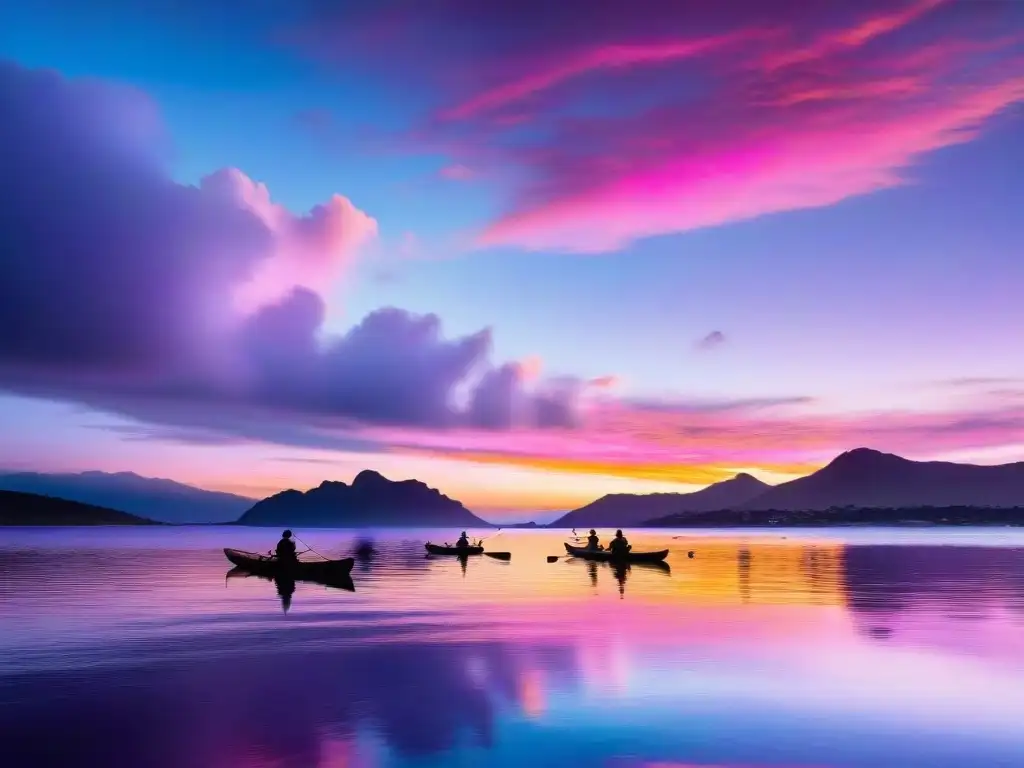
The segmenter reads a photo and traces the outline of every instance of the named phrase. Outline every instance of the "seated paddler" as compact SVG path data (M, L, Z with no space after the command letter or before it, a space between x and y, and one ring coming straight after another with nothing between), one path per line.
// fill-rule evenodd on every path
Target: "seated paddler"
M289 529L282 532L282 538L278 543L276 549L276 556L279 562L288 563L293 563L297 561L296 546L292 538L293 534Z
M615 536L612 540L609 547L610 552L614 555L621 556L625 555L630 551L631 547L621 530L617 530Z

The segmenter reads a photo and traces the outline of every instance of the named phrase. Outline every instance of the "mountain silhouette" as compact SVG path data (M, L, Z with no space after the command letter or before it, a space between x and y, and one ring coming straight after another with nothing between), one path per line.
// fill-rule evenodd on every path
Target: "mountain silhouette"
M810 475L772 487L742 505L745 510L824 510L834 507L886 507L891 508L964 506L989 507L1024 507L1024 462L1002 465L986 466L934 461L920 462L866 448L859 448L841 454L825 467Z
M89 471L75 474L22 473L0 474L0 489L38 494L113 509L158 521L172 523L213 523L234 521L253 504L253 499L225 493L204 490L170 480L143 477L131 472L111 473Z
M392 481L371 470L364 470L357 475L350 486L343 482L324 481L320 486L307 491L286 490L258 502L238 520L238 524L253 525L330 527L399 526L468 528L491 527L489 523L477 517L460 503L416 480Z
M609 494L585 506L567 513L550 525L550 527L570 528L577 527L617 527L634 525L656 518L679 513L708 511L738 507L772 487L746 473L741 473L730 479L717 483L692 493Z
M0 525L13 526L66 526L89 525L155 525L154 521L115 510L43 495L21 492L0 490Z

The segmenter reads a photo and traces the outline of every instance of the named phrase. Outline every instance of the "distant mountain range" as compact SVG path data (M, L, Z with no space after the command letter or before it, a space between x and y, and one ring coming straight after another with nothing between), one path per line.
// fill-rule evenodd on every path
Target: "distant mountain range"
M561 528L618 527L637 525L653 519L672 514L681 514L735 508L753 499L772 487L746 473L741 473L732 478L691 493L619 494L609 494L581 508L571 511L552 523L548 527Z
M862 447L842 454L814 474L772 487L745 473L693 493L635 495L614 493L564 515L547 527L580 529L641 526L732 524L738 520L827 524L871 519L877 525L889 517L906 519L905 511L917 509L920 520L969 522L972 508L1024 508L1024 462L993 466L914 461ZM288 490L254 503L248 498L199 489L168 480L146 478L130 473L87 472L73 475L26 473L0 475L0 489L63 499L155 521L174 523L211 523L236 522L246 525L346 527L382 526L468 528L493 527L461 504L416 480L392 481L371 470L363 470L351 483L327 481L308 491ZM839 508L876 510L870 514L838 514ZM813 513L780 518L772 512ZM743 515L717 515L730 510Z
M156 525L154 521L111 509L35 494L0 490L0 526L85 526L108 525Z
M550 525L558 528L617 527L649 524L668 525L706 524L717 517L708 514L727 510L753 511L822 511L843 507L899 510L931 508L930 516L941 518L940 508L1024 508L1024 462L1002 465L986 466L940 462L920 462L866 448L859 448L841 454L825 467L807 476L771 487L745 473L689 494L609 495L565 515Z
M0 474L0 490L18 491L69 500L128 513L157 521L172 523L219 523L236 521L253 503L253 499L230 494L205 490L166 479L147 478L128 472L110 474L96 471L74 474L16 473Z
M257 503L237 521L243 525L332 527L388 526L411 527L445 527L454 529L492 527L489 523L476 516L460 503L417 480L392 481L371 470L364 470L357 475L350 486L343 482L326 481L309 491L286 490Z
M743 509L818 510L844 506L893 508L965 506L988 507L1024 507L1024 462L987 466L941 462L919 462L864 447L841 454L825 467L810 475L772 487L743 505Z
M805 477L773 486L745 502L717 510L750 513L740 517L704 514L696 517L684 510L649 520L652 525L720 524L731 520L766 521L773 516L753 513L826 513L813 515L776 517L780 522L813 521L817 523L871 521L879 524L886 516L903 521L911 511L922 521L956 520L960 524L969 519L971 509L978 510L977 517L1003 520L1005 516L980 513L985 508L1011 510L1024 507L1024 462L989 466L939 462L920 462L865 448L859 448L840 455L823 468ZM848 514L841 509L863 511ZM1008 519L1018 520L1013 514Z

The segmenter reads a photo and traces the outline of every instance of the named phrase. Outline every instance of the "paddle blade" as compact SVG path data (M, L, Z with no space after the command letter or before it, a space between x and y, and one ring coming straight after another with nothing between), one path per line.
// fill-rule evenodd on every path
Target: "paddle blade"
M556 562L559 558L559 556L547 556L547 561L548 563L552 563Z
M511 552L485 552L484 554L490 557L501 560L510 560L511 556Z

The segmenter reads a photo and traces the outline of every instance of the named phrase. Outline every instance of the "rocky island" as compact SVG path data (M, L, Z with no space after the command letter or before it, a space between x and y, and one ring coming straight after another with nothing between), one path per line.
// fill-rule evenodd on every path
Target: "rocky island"
M417 480L391 481L373 470L364 470L358 474L350 485L343 482L327 481L308 491L286 490L258 502L238 520L238 524L257 526L357 527L427 527L470 528L493 527L489 523L476 516L460 503Z

